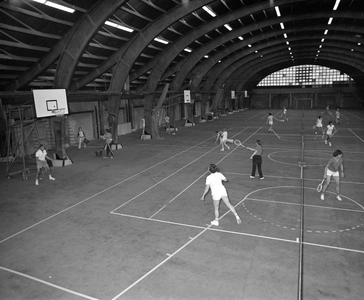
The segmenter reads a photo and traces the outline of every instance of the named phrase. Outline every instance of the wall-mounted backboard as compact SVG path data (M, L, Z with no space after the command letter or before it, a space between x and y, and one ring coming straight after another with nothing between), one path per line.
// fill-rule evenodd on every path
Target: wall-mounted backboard
M69 114L68 107L68 103L65 89L44 89L40 90L33 90L33 94L35 106L36 114L37 118L56 116L55 110L64 109L64 114Z

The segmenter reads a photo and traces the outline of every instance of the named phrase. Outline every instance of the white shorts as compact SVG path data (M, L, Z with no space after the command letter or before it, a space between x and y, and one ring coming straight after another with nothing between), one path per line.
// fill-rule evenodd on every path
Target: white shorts
M269 125L273 125L273 122L269 122Z
M335 172L328 169L327 170L327 174L325 175L330 176L337 176L338 178L339 174L339 171L337 171Z
M227 197L227 192L225 188L219 188L217 191L216 189L212 195L212 199L215 200L219 200L223 198L221 197Z

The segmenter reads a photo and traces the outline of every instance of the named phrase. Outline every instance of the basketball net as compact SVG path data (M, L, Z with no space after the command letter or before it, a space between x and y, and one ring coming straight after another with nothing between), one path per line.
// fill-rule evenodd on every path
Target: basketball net
M60 117L64 116L65 110L65 108L59 108L61 109L56 109L52 110L52 112L56 117Z

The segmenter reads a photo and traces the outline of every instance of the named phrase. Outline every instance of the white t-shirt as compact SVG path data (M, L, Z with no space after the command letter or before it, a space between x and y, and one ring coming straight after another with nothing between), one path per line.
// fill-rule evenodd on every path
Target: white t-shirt
M206 185L208 185L210 186L212 198L215 200L220 200L222 196L226 196L227 194L226 189L222 183L222 181L226 181L226 178L222 173L218 172L214 172L216 173L211 173L206 179Z
M47 154L46 150L43 150L43 152L40 148L36 153L35 155L37 159L38 158L41 161L46 161L46 158Z
M228 131L223 131L221 136L222 140L225 140L223 141L227 140L228 133L226 132Z
M327 130L326 131L327 135L332 135L333 131L335 127L334 125L327 125Z
M322 123L322 119L317 119L316 123L316 127L322 127L323 126Z
M273 116L271 115L269 116L268 117L268 123L269 125L273 125Z

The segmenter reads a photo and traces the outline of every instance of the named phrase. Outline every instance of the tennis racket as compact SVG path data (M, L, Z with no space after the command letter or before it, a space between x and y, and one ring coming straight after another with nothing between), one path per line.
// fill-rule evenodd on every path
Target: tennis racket
M317 192L321 192L323 187L323 184L325 180L325 178L323 178L323 179L319 185L317 187Z
M245 147L241 142L240 140L234 140L234 144L237 146L241 146L245 148Z

